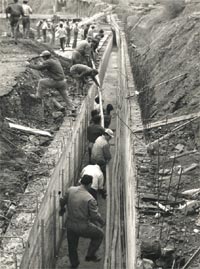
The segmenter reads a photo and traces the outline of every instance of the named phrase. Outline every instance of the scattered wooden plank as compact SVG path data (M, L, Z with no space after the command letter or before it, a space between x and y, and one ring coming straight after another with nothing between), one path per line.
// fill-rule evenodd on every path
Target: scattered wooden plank
M188 267L190 264L194 259L200 252L200 246L195 252L184 266L182 269L184 269L188 268Z
M133 133L141 132L141 131L150 129L155 128L166 125L171 124L182 121L188 120L196 117L200 117L200 112L196 112L198 113L192 113L188 115L178 116L180 117L175 117L170 119L166 119L155 122L150 123L146 126L142 127L144 128L139 128L132 132L135 132Z
M40 130L38 129L32 128L17 124L11 123L9 123L9 127L15 129L19 130L20 131L26 132L34 134L36 134L44 136L52 137L52 135L47 131Z
M172 159L177 158L175 159L180 158L182 157L185 156L192 154L196 154L197 153L198 155L198 152L195 148L194 150L185 152L177 155L173 155L168 158L170 159Z
M190 120L180 125L175 128L170 132L152 142L147 145L147 149L149 149L150 150L155 148L159 143L160 142L164 140L169 138L171 136L177 131L181 129L183 127L192 122L200 117L200 112L198 117L197 115L195 118L193 118Z

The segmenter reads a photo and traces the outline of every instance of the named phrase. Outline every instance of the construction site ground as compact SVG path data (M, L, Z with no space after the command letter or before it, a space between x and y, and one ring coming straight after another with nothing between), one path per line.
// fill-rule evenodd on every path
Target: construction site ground
M52 101L52 96L64 106L66 105L59 93L53 90L45 94L45 102L35 100L30 97L30 93L35 93L38 81L42 77L46 74L35 70L27 69L25 63L28 59L33 63L37 63L38 59L31 60L33 57L37 56L45 49L52 49L46 45L30 40L20 40L19 44L16 46L12 40L8 38L2 38L0 41L0 72L1 76L0 87L0 122L1 126L0 137L0 202L0 231L2 234L5 232L11 216L7 214L11 204L17 205L28 183L39 175L48 175L49 168L41 166L40 160L53 139L54 135L59 129L65 116L71 112L63 113L57 109ZM75 82L69 75L69 62L62 57L58 56L63 65L68 82L68 91L73 102L79 107L84 97L75 95ZM9 127L9 123L18 124L29 127L47 131L51 134L51 137L14 129ZM73 122L76 115L72 114L70 116Z
M116 9L120 17L125 23L132 68L144 123L147 128L144 133L147 145L167 134L172 133L153 147L149 144L149 156L141 156L138 160L138 201L137 205L138 213L138 245L143 241L150 241L157 240L168 255L158 259L155 255L154 260L158 268L179 268L189 261L199 247L200 237L199 192L200 184L199 172L200 158L199 152L200 140L200 133L199 118L194 119L194 112L198 116L200 105L199 58L200 45L199 41L200 15L200 4L195 3L175 5L178 1L174 5L148 5L140 8L132 6L128 8L120 7ZM27 70L24 66L24 60L34 56L47 47L31 41L19 42L18 47L7 38L0 40L1 65L0 72L2 78L0 82L0 122L1 126L0 139L0 201L0 232L4 234L10 217L5 215L12 201L17 204L19 198L17 194L22 193L30 180L40 173L48 173L48 169L41 168L39 164L40 159L51 140L50 138L26 134L6 128L7 122L1 122L6 117L17 123L49 131L53 134L59 127L62 122L63 115L54 108L50 102L45 103L44 116L45 120L38 121L41 105L28 98L30 92L34 94L37 81L40 76L37 72ZM196 255L190 265L190 269L199 269L200 255ZM177 117L191 115L191 119L184 120ZM197 189L196 192L183 193L184 191ZM151 128L154 122L158 122L155 128ZM75 85L71 80L69 89ZM142 254L138 247L138 258ZM76 98L76 103L81 102L80 98ZM141 268L138 261L137 268ZM171 118L174 122L169 124ZM55 96L60 102L59 96ZM183 123L188 123L181 127Z

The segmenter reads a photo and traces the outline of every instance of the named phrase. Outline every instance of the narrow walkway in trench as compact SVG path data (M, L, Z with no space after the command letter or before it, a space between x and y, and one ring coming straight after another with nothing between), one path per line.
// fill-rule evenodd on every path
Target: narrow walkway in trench
M116 91L118 83L118 73L117 54L117 50L114 48L111 54L108 65L103 84L103 92L104 108L110 103L114 106L114 111L116 111ZM103 269L104 259L104 252L105 248L104 241L98 253L102 258L101 262L96 263L90 262L85 262L85 258L87 250L89 244L89 240L81 238L80 237L78 250L80 262L79 269ZM60 250L58 256L56 267L56 269L64 269L71 268L68 256L67 237L65 232L63 239ZM104 219L106 218L106 200L102 200L101 197L98 197L99 205L99 210L101 214ZM112 121L110 127L114 132L115 129L115 112L113 112ZM115 149L114 144L114 139L110 140L111 148L111 153L113 157ZM112 159L109 166L110 170L112 169ZM87 160L83 160L83 164L87 162Z

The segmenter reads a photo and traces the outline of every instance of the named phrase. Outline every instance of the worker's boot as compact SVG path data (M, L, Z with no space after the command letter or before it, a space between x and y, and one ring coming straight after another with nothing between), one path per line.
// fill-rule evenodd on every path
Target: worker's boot
M99 262L101 259L102 258L95 255L93 256L86 256L85 259L87 262L91 262L89 261L95 262Z
M65 108L54 98L52 98L52 101L55 106L59 111L64 112L65 110Z

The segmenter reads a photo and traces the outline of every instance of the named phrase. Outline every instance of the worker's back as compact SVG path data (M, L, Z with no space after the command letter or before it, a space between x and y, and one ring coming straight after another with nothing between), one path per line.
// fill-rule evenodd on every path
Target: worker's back
M74 187L70 187L68 191L68 200L67 204L68 212L68 225L79 222L83 223L87 223L89 219L88 202L93 198L89 192L82 186L78 186Z
M76 48L77 51L83 55L90 55L91 53L91 47L89 43L85 40L81 40L83 41L80 41Z
M92 152L91 159L92 161L97 163L102 162L100 161L106 162L107 158L107 156L105 156L105 152L104 149L108 147L109 147L108 143L105 138L104 136L99 136L96 140L92 148Z
M89 72L93 70L92 68L86 65L82 64L77 64L73 65L70 69L70 72L73 73L73 72L79 74L81 74L83 72Z
M10 14L11 17L19 17L24 14L23 10L22 5L21 5L17 3L11 3L6 9L6 13Z
M43 61L43 66L45 66L51 77L53 79L57 81L63 80L65 77L64 71L59 60L55 59L49 59L44 62Z
M94 143L96 139L104 133L104 129L101 125L97 124L93 124L93 123L89 125L87 129L87 135L88 141Z

